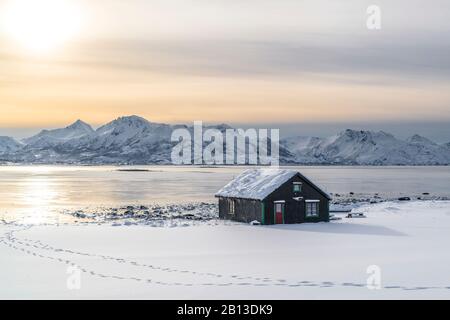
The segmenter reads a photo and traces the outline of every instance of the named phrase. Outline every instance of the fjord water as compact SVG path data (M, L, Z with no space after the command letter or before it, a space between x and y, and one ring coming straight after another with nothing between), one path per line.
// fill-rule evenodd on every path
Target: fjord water
M112 207L126 205L142 205L195 202L200 201L215 201L214 194L229 181L245 169L245 167L197 167L151 166L127 167L100 166L3 166L0 169L0 219L15 220L20 216L27 217L29 223L39 223L54 222L55 217L61 218L61 210L65 209L93 207ZM329 192L344 194L351 192L370 195L378 194L387 197L407 195L419 195L425 192L435 196L450 196L450 167L361 167L310 166L306 167L287 167L300 171Z

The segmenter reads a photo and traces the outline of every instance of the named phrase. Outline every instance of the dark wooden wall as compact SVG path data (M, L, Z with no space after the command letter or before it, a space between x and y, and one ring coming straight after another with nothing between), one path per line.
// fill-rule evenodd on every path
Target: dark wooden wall
M262 218L262 202L257 200L235 199L219 198L219 219L225 219L248 223L256 220L261 222ZM230 214L228 211L228 200L235 200L235 214Z
M290 224L308 222L314 222L329 221L329 200L320 192L310 184L297 175L290 180L264 200L266 215L266 224L274 224L274 201L285 200L285 223ZM306 209L305 200L320 200L319 209L319 216L314 218L306 218L305 213ZM293 182L302 182L302 192L298 193L293 192ZM296 201L292 199L295 197L303 197L302 201Z

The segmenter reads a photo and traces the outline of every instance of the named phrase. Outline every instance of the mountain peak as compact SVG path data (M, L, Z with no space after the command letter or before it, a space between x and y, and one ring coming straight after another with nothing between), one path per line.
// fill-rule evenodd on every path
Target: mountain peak
M136 122L143 122L148 123L149 121L142 117L136 115L132 115L128 116L119 117L117 120L117 121L121 121Z
M126 133L128 135L135 135L143 132L148 130L151 126L150 122L144 118L134 115L126 116L120 117L104 125L96 130L97 134L104 135L111 134L113 131L115 135Z
M354 136L358 136L370 134L372 132L364 130L346 129L345 131L341 132L340 136L341 135Z
M84 136L89 135L95 132L90 125L80 120L78 120L70 125L64 128L55 129L51 130L43 130L36 135L22 140L23 142L31 147L38 148L53 146L62 143L66 142L72 139L77 139Z
M72 124L65 128L70 129L80 129L92 132L94 131L90 125L83 121L79 119Z
M352 140L357 140L370 138L372 136L372 132L368 131L361 130L347 129L339 134L337 135L340 137L344 137L348 138Z
M430 144L434 145L435 143L427 138L419 135L417 134L414 135L407 139L407 142L414 144Z
M395 137L391 134L383 131L379 131L375 132L376 131L362 130L346 129L345 131L340 133L339 136L345 136L349 137L353 139L366 139L370 138L385 139L395 139Z
M122 126L124 125L130 127L140 127L147 126L151 123L150 122L144 118L136 115L129 115L131 116L126 116L120 117L114 120L106 125L104 126L114 126L112 127L118 126Z

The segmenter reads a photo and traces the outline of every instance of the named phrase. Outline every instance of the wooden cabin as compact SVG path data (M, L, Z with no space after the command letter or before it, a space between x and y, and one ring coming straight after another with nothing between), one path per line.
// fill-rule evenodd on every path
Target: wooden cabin
M219 218L249 223L257 221L264 225L275 224L294 224L308 222L329 222L329 202L332 198L317 185L297 171L280 169L252 169L243 172L219 191L216 196L219 200Z

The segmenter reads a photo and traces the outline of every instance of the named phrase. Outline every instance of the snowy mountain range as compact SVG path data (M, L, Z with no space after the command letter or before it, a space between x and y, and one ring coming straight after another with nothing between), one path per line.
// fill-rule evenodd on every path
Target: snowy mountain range
M172 147L171 136L173 130L182 127L192 131L192 127L154 123L137 116L119 118L95 130L88 124L80 120L65 128L50 130L44 130L34 136L18 141L10 137L0 137L0 163L75 164L170 164ZM328 138L310 137L292 137L280 140L280 163L285 164L325 164L348 165L450 165L450 144L439 145L424 137L415 135L406 140L401 140L386 132L358 131L349 129ZM223 131L231 127L224 124L210 127Z
M347 129L345 131L333 136L325 138L309 137L293 137L282 140L281 144L293 153L291 159L284 159L288 162L307 164L331 164L354 165L446 165L450 164L450 148L446 145L439 145L424 137L417 135L412 136L405 141L398 139L391 134L381 131L377 132L367 131L359 131Z

